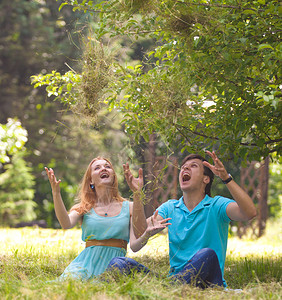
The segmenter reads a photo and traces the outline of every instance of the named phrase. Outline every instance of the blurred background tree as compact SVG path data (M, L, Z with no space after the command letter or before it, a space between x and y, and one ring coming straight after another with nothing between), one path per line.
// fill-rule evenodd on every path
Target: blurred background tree
M20 121L9 118L7 124L0 124L0 187L0 224L12 226L21 221L30 221L36 218L34 196L34 177L32 174L32 170L24 159L24 155L26 151L24 146L27 141L27 132L21 125Z
M10 163L4 165L3 171L0 175L0 183L1 187L0 194L0 224L6 226L13 226L22 221L26 222L36 219L35 209L37 205L34 201L34 177L32 174L32 170L24 159L23 156L24 152L19 152L13 156Z

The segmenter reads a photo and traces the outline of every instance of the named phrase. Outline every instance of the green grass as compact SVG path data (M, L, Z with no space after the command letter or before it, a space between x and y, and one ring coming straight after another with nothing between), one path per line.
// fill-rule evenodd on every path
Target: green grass
M190 299L281 299L281 243L281 222L276 221L268 224L266 235L257 240L241 240L237 238L229 238L225 272L225 276L229 289L243 289L240 293L233 290L225 291L221 289L209 289L204 291L194 287L179 284L171 285L166 278L169 268L167 235L161 234L152 238L147 246L137 253L128 252L128 256L132 257L155 271L159 271L161 277L157 278L152 275L137 274L133 277L122 276L117 278L110 274L104 282L87 282L71 281L59 282L55 280L65 268L84 247L80 239L80 229L73 229L68 231L35 228L13 229L0 229L0 299L181 299L185 298Z

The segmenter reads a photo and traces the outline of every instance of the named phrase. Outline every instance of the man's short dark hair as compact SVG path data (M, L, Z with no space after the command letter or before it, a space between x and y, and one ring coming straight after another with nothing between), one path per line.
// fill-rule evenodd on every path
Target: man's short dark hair
M204 166L204 175L208 176L210 178L210 182L206 185L205 190L205 194L208 194L206 195L211 196L211 188L214 178L214 174L208 167ZM187 156L182 160L181 167L188 161L194 159L198 159L202 161L208 161L205 158L198 154L191 154Z

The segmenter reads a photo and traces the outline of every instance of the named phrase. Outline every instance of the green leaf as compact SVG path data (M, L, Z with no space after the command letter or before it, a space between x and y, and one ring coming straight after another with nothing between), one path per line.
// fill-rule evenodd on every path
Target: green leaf
M60 5L58 10L61 11L61 10L65 5L69 5L68 4L67 2L62 2L64 3L60 3L62 4Z
M245 9L243 12L243 14L249 14L247 15L253 14L257 14L256 10L254 9Z
M258 46L258 50L260 51L264 49L269 49L274 50L274 49L271 45L267 44L262 44Z

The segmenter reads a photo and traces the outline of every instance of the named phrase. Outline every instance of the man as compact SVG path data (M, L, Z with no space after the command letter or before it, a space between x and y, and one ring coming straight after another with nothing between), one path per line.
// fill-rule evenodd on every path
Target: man
M180 281L184 283L193 283L197 286L204 288L210 286L227 286L223 277L228 235L228 227L231 220L238 221L247 221L256 216L256 209L251 199L241 187L235 182L215 153L207 151L208 155L213 159L214 166L207 162L202 156L195 154L189 155L183 160L179 175L179 182L183 195L179 200L170 200L162 204L154 215L146 220L144 213L140 213L142 204L140 193L140 184L143 180L141 170L137 179L133 177L127 164L124 169L128 184L135 193L134 201L135 209L133 213L139 213L138 218L133 216L134 230L139 246L132 250L138 251L145 245L150 237L168 226L170 269L170 276L173 281ZM115 258L110 264L110 269L114 267L127 274L133 270L149 272L146 267L129 258ZM210 191L214 176L218 176L227 187L234 200L219 196L211 197ZM167 223L171 219L171 223Z

